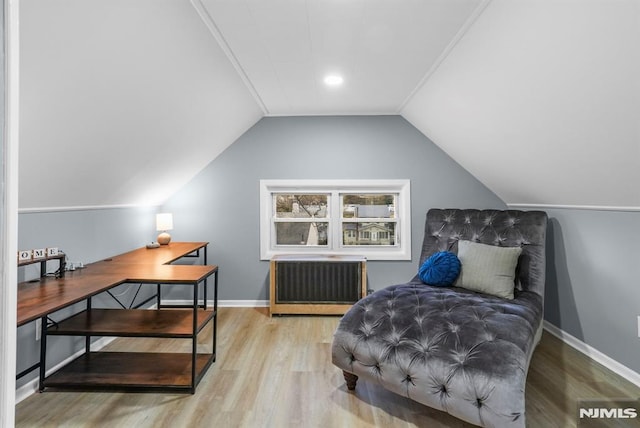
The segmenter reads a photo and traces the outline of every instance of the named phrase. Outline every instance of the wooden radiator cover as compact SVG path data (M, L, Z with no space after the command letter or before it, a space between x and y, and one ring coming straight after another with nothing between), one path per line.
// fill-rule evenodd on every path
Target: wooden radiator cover
M366 258L359 256L307 255L280 255L271 259L270 272L270 314L344 314L352 305L366 294Z

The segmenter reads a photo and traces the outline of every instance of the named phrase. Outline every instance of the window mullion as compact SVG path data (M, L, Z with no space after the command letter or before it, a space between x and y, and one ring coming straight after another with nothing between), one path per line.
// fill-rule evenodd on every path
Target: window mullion
M330 224L331 232L331 236L332 240L329 247L333 250L339 250L341 247L341 238L340 236L342 228L341 221L341 211L340 192L337 190L333 190L331 193L331 204L330 209L331 219Z

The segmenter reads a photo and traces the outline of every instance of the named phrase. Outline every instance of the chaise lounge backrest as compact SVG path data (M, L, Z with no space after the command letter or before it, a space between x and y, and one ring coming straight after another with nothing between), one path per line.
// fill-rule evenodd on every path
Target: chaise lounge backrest
M459 240L467 240L484 244L508 247L521 246L522 250L516 272L516 289L534 292L544 299L545 269L545 248L547 217L546 213L539 211L455 209L430 209L427 214L425 229L425 233L419 266L432 254L438 251L450 251L457 252L457 244Z

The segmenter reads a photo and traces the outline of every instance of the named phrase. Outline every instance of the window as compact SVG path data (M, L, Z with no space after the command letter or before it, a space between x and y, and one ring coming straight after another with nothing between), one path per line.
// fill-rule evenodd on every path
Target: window
M408 180L260 180L261 227L261 259L267 260L277 254L313 253L334 254L358 254L373 260L411 260L410 225L410 184Z

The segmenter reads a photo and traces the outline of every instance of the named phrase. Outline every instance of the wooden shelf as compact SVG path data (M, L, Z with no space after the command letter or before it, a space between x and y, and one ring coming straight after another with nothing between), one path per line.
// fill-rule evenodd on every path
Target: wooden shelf
M45 388L105 389L129 389L133 388L148 389L163 389L190 390L194 389L204 373L215 359L215 354L196 354L196 378L192 381L192 372L191 367L192 355L188 353L160 353L110 352L92 352L81 356L45 379L44 384Z
M48 256L37 258L33 258L26 260L19 260L18 262L18 266L24 266L39 263L45 263L48 261L56 260L62 263L63 262L66 255L62 252L55 256Z
M72 335L128 337L156 337L193 338L193 309L168 309L156 310L134 309L129 310L113 309L93 309L81 312L47 329L47 335ZM207 310L197 309L197 333L212 319L215 314L213 310Z

